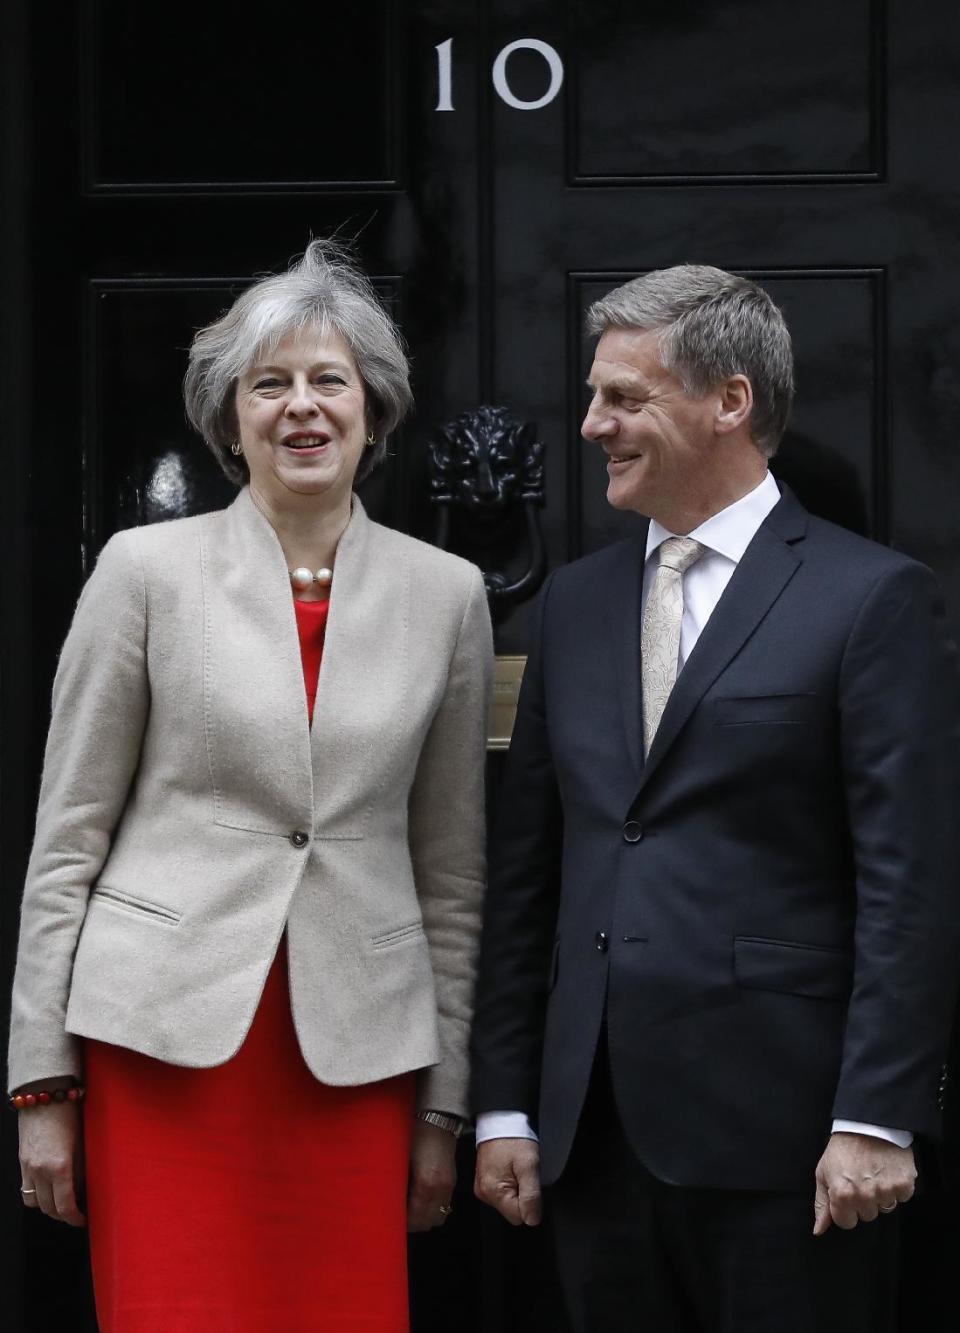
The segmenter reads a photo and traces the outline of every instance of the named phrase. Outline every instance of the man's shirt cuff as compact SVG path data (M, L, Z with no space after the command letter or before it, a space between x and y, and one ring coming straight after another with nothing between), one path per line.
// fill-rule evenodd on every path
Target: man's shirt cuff
M519 1138L528 1139L538 1142L538 1136L532 1128L526 1114L518 1111L495 1111L482 1113L476 1117L476 1140L477 1144L496 1138Z
M834 1119L832 1129L834 1133L840 1132L861 1134L879 1138L904 1149L912 1145L914 1134L909 1131L879 1126L868 1123L838 1119Z
M538 1137L525 1113L514 1111L495 1111L482 1113L477 1117L476 1130L476 1144L495 1138L522 1138L538 1141ZM833 1132L856 1133L879 1138L902 1148L912 1146L913 1132L861 1122L837 1119L833 1123Z

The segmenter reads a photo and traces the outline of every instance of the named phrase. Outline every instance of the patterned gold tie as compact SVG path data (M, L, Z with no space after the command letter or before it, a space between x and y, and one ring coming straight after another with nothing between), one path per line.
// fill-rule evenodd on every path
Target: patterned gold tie
M648 754L678 673L681 628L684 605L683 594L683 573L704 554L706 548L695 540L687 537L673 537L664 541L658 549L658 566L651 585L643 613L641 639L642 688L644 755Z

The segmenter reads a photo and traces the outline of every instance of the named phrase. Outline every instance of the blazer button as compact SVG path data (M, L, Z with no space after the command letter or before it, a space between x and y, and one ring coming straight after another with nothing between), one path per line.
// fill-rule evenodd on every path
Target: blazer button
M307 845L309 838L307 833L298 830L290 833L290 841L296 848L301 848Z
M609 946L609 942L607 934L602 931L598 931L595 936L595 942L597 950L602 953L607 953Z
M625 823L622 830L624 840L629 843L637 843L643 838L643 830L641 825L637 821L630 820Z

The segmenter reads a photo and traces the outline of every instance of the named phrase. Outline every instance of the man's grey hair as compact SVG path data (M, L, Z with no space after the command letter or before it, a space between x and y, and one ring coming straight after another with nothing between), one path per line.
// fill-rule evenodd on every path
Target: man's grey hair
M376 443L364 450L355 480L362 481L386 455L386 439L410 409L409 365L401 335L379 301L371 282L359 268L350 248L337 240L315 239L286 272L265 277L246 289L222 317L195 333L183 386L188 419L210 448L225 474L238 486L250 479L245 459L230 452L238 433L235 399L237 380L265 353L275 348L285 337L310 327L322 337L334 332L340 335L351 350L364 385L367 430L376 436Z
M750 436L764 457L773 457L785 428L794 392L793 354L790 335L781 312L764 288L746 278L708 266L680 265L635 278L593 303L586 314L588 331L595 335L616 327L658 332L662 367L677 376L687 394L697 398L736 374L747 376L753 388L754 404L749 421Z

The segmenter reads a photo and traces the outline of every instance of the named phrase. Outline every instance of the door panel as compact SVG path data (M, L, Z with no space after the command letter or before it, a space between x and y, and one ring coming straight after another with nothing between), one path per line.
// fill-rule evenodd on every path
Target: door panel
M401 189L404 70L398 38L402 7L393 0L368 0L361 6L313 6L300 14L286 6L241 17L240 11L177 0L154 6L129 5L120 0L82 0L80 34L84 188L90 194L286 192L382 190Z
M571 183L580 185L714 183L878 181L884 174L882 118L884 88L882 0L852 0L842 5L816 0L799 7L790 0L742 0L721 6L698 0L682 0L654 17L646 7L576 0L569 4L570 95L571 123L568 147Z

